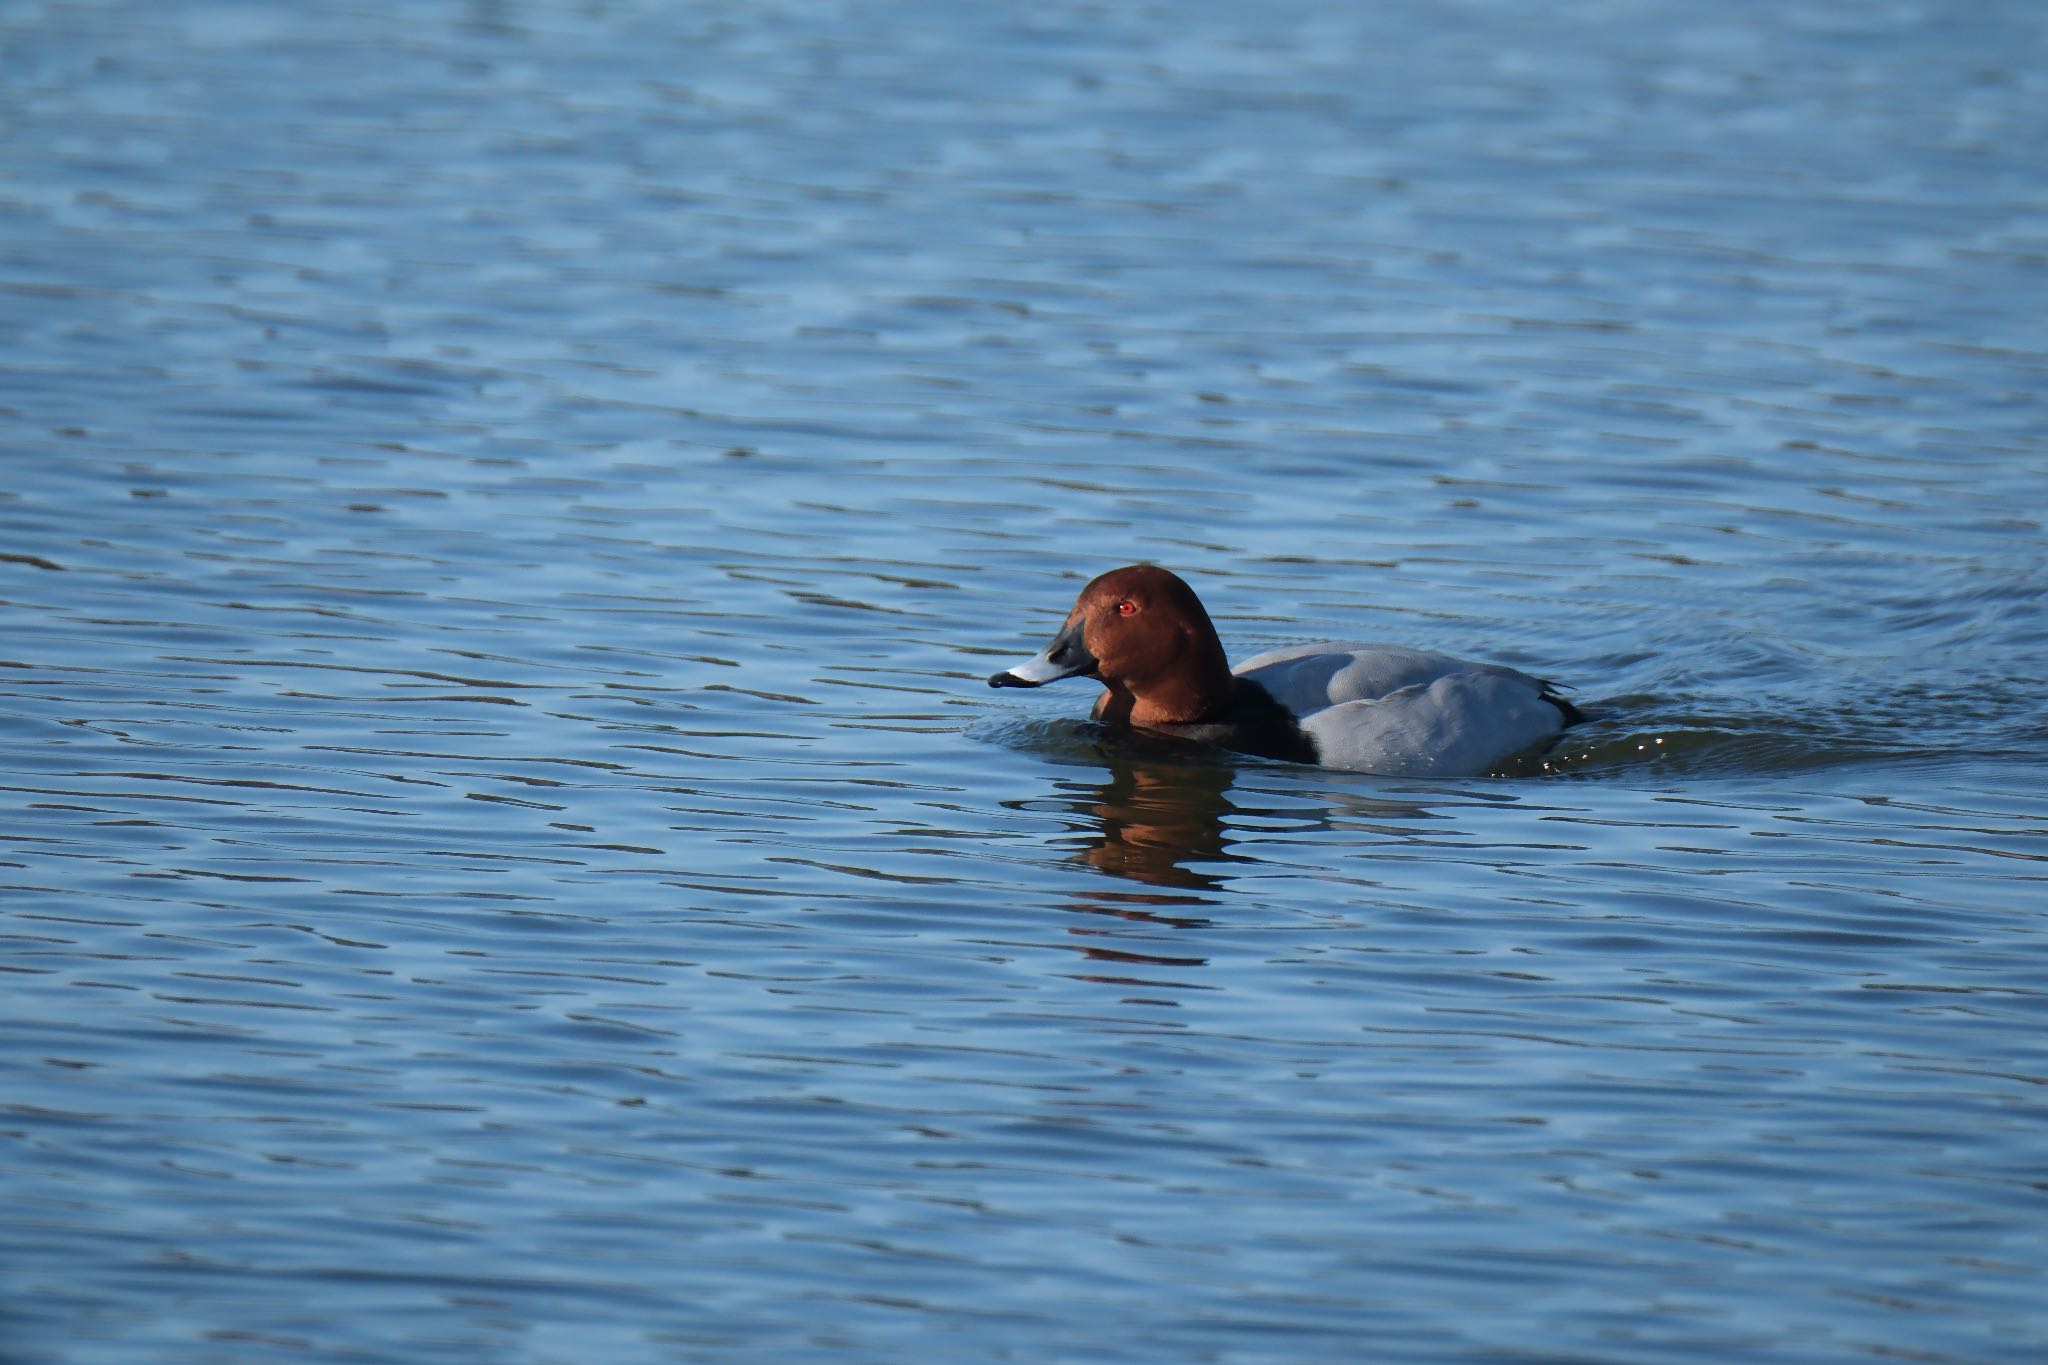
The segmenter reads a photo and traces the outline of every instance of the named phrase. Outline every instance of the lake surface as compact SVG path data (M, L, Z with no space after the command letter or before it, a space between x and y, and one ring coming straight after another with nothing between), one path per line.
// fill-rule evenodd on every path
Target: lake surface
M2034 3L1002 5L6 3L0 25L0 1358L15 1362L829 1361L2023 1361L2048 1356L2048 344L2048 29ZM1204 594L1234 656L1314 638L1384 639L1504 661L1568 683L1593 719L1512 775L1428 784L1291 766L1106 735L1085 722L1093 684L996 693L984 677L1039 648L1092 574L1140 558L1177 568Z

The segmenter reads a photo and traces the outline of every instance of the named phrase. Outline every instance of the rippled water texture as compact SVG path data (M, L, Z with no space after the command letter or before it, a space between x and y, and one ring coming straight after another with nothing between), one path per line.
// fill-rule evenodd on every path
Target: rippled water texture
M1096 1360L2007 1361L2048 1356L2048 778L2041 508L2048 507L2048 32L2037 3L896 5L591 3L0 4L0 1358L14 1362ZM1040 646L1090 574L1141 557L1176 567L1202 591L1235 656L1304 638L1381 638L1508 662L1570 684L1593 720L1520 775L1422 784L1232 758L1095 731L1088 684L992 693L982 679Z

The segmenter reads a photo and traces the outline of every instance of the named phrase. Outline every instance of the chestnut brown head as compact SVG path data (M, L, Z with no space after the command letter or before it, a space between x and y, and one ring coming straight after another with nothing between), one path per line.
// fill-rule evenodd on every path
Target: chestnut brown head
M1036 658L990 677L990 685L1034 687L1068 676L1097 676L1111 692L1129 698L1137 707L1136 721L1192 722L1228 699L1231 682L1226 657L1207 612L1191 587L1170 571L1151 565L1133 565L1103 573L1084 587L1058 635Z

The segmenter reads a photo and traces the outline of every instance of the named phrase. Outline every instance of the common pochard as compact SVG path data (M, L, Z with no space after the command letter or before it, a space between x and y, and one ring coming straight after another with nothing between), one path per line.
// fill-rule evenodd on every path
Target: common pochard
M1475 776L1495 771L1504 760L1545 742L1582 716L1550 683L1515 670L1398 646L1350 643L1313 643L1264 652L1231 669L1215 628L1195 592L1170 570L1134 564L1099 575L1083 589L1059 633L1038 656L988 678L991 687L1035 687L1073 675L1097 678L1106 689L1092 711L1098 722L1143 728L1259 756L1397 776Z

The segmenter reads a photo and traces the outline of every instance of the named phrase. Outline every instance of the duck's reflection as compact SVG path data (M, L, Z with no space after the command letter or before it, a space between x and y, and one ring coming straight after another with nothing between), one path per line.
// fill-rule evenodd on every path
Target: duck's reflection
M1271 791L1271 802L1260 802L1258 782L1250 790L1250 806L1230 794L1242 774L1234 763L1216 760L1197 746L1125 736L1114 742L1097 742L1091 755L1102 779L1091 783L1062 783L1064 801L1077 817L1073 861L1133 884L1128 890L1092 887L1069 894L1067 908L1090 919L1067 926L1067 933L1094 941L1080 951L1108 969L1086 978L1124 987L1147 986L1170 995L1175 990L1216 988L1184 979L1163 979L1142 969L1203 967L1209 959L1186 952L1202 940L1184 934L1216 923L1217 912L1233 898L1232 880L1262 860L1236 847L1251 829L1329 833L1341 827L1378 837L1413 838L1416 825L1443 818L1422 803L1352 791L1319 792L1308 803Z
M1219 764L1167 764L1120 756L1112 759L1107 780L1076 805L1094 826L1075 859L1101 871L1151 885L1188 891L1212 891L1222 884L1220 877L1196 865L1227 861L1225 823L1235 809L1227 794L1235 772ZM1161 904L1191 903L1188 897L1148 897L1132 895L1130 900Z
M1172 1004L1176 993L1212 986L1160 974L1159 970L1204 967L1209 959L1185 953L1185 943L1159 944L1183 951L1154 951L1152 943L1213 923L1209 914L1225 881L1209 868L1228 861L1226 827L1235 808L1228 796L1235 770L1223 764L1181 761L1119 746L1099 755L1108 766L1105 781L1069 792L1081 836L1072 861L1155 890L1088 889L1069 896L1069 909L1092 918L1067 926L1068 934L1093 941L1080 948L1095 970L1082 974L1085 980L1146 993L1129 997L1133 1003Z

